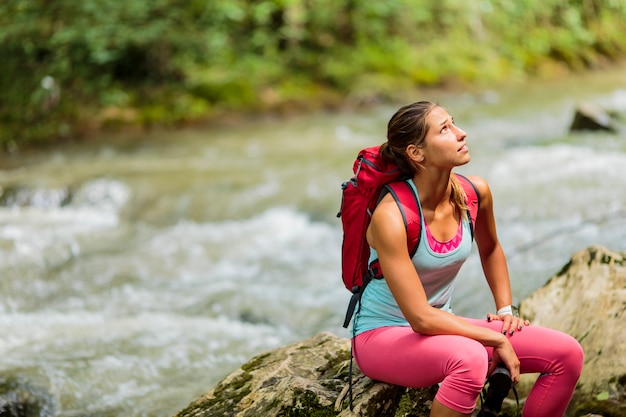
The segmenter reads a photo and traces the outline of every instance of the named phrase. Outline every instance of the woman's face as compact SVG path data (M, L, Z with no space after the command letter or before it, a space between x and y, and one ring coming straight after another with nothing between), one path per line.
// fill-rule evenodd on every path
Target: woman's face
M425 145L422 149L424 158L423 164L447 169L466 164L470 159L469 151L465 140L468 135L454 124L454 120L443 107L434 107L426 117L426 121L429 128L425 138Z

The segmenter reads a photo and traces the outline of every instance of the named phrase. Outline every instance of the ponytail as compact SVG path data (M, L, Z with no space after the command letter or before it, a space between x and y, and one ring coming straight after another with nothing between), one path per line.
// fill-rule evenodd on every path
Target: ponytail
M416 166L406 155L406 148L395 148L389 144L389 140L380 145L379 150L379 154L384 162L395 164L404 177L413 177L421 168L420 166Z
M395 158L393 158L392 152L388 142L383 142L379 147L379 154L383 161L387 163L396 163Z

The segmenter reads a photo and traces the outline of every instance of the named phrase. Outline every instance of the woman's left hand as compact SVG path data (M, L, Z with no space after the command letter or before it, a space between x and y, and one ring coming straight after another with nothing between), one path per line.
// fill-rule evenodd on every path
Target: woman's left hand
M521 331L526 326L530 325L530 321L510 314L496 315L498 314L487 313L487 319L489 322L494 321L502 321L503 323L501 332L505 335L513 335L515 331Z

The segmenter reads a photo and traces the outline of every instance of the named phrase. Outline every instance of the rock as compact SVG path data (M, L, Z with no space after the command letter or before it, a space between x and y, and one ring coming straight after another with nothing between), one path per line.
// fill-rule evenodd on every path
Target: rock
M353 364L353 412L349 411L348 383L350 368L350 341L328 333L320 333L312 338L256 356L200 398L178 413L175 417L215 417L342 416L370 416L393 417L400 406L403 395L407 396L403 404L408 404L406 417L428 416L432 399L435 393L434 389L411 390L385 383L375 382L361 374L357 366Z
M570 131L591 130L602 130L614 133L618 133L618 126L617 121L613 115L598 105L588 102L578 104L572 123L570 127Z
M428 416L437 387L422 389L409 389L374 381L366 377L353 364L353 412L349 411L350 341L328 333L320 333L312 338L256 356L174 417L271 417L340 416L415 417ZM626 309L626 252L620 253L612 252L602 247L591 247L574 255L566 266L520 305L520 312L534 323L564 331L578 339L585 351L585 366L570 409L578 416L626 416L626 346L623 326ZM530 374L518 387L521 405L536 375ZM502 411L515 416L517 404L507 398Z
M603 247L595 246L574 254L569 263L546 284L521 303L520 308L521 315L530 319L532 323L564 331L577 339L581 344L585 352L584 368L572 403L582 403L586 401L595 400L604 393L607 401L617 401L622 403L622 413L610 415L626 415L624 406L626 379L626 337L624 333L626 316L626 252L613 252ZM598 412L598 408L586 412Z
M51 394L44 389L36 386L22 378L10 377L0 377L0 416L5 417L53 417L56 412L56 403Z

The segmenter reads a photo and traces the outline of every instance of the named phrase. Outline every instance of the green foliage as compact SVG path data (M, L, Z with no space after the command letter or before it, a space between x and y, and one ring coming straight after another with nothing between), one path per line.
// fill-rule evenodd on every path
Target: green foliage
M172 0L144 1L125 1L122 8L116 0L83 1L59 0L52 2L44 0L9 0L0 6L0 55L11 58L4 61L0 86L3 92L0 119L12 135L0 141L45 140L72 133L77 124L94 116L101 107L113 104L125 106L142 105L147 101L149 106L154 105L144 91L169 83L174 83L184 79L184 65L189 55L202 49L202 43L197 39L198 27L184 23L193 20L190 12Z
M73 135L94 125L116 123L110 115L126 115L117 122L145 124L169 124L209 116L220 109L261 109L294 101L306 101L341 94L353 97L392 97L395 91L422 85L440 85L450 82L487 83L541 72L555 63L576 70L589 68L606 59L620 60L626 52L626 2L613 0L398 0L377 3L353 0L124 0L6 0L0 3L0 84L0 147L11 147Z

